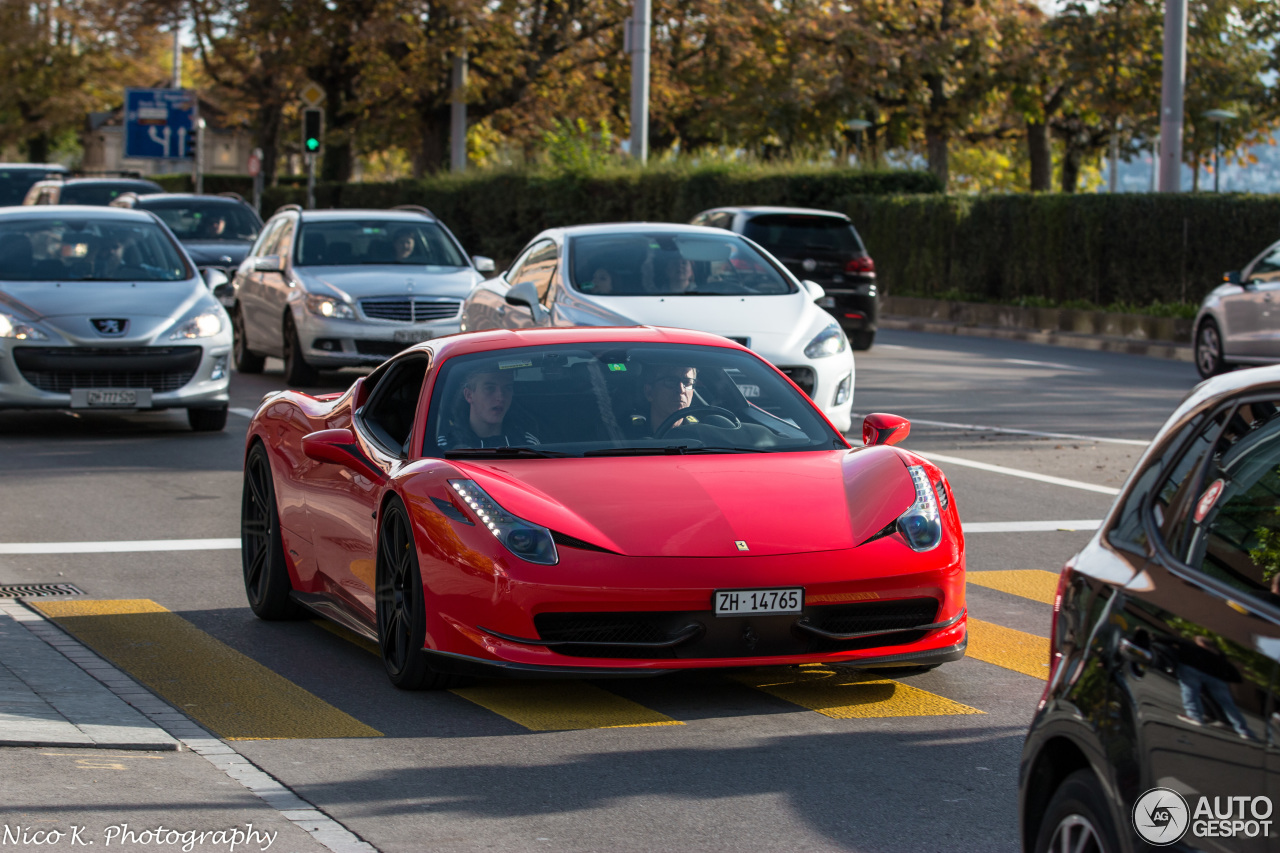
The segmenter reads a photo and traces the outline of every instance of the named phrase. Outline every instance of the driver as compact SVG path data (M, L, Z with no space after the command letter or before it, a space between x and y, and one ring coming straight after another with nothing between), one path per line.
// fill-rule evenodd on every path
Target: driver
M537 445L541 442L532 432L509 423L507 417L512 403L514 391L514 376L511 371L494 371L492 365L485 365L474 370L467 375L452 418L444 425L436 441L441 448L486 448Z
M678 411L691 407L697 376L697 369L693 367L659 364L646 371L642 388L643 396L648 406L648 413L638 413L632 416L630 422L630 431L638 437L652 437L656 429L669 417ZM681 418L673 423L670 428L680 427L686 420Z

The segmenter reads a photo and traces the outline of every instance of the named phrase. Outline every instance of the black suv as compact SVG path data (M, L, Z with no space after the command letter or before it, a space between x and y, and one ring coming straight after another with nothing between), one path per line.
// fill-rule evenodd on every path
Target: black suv
M817 282L827 294L817 302L837 318L855 350L866 350L872 346L877 326L878 306L875 266L859 235L847 216L838 212L800 208L755 206L751 207L721 207L702 212L691 220L691 224L722 228L742 234L764 248L800 279Z
M1272 814L1273 799L1280 793L1280 711L1276 704L1280 662L1280 367L1266 367L1223 375L1198 386L1157 434L1092 542L1069 562L1061 574L1055 606L1048 685L1026 739L1019 772L1022 847L1028 851L1134 851L1171 845L1178 850L1262 851L1280 849L1280 814Z
M38 181L55 178L67 174L67 169L61 165L53 164L18 163L0 163L0 206L13 206L22 205L29 190Z
M118 177L69 177L37 181L30 187L22 203L28 205L57 205L55 204L106 206L122 194L128 192L139 194L163 192L163 188L154 182L140 178Z

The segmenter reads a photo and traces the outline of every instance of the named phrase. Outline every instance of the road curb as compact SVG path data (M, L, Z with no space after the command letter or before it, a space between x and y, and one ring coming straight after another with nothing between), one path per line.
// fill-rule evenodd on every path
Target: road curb
M1085 350L1112 352L1152 357L1191 363L1195 363L1192 345L1163 341L1138 340L1127 338L1054 331L999 327L965 325L960 323L901 316L881 316L877 322L880 329L909 331L1011 340Z

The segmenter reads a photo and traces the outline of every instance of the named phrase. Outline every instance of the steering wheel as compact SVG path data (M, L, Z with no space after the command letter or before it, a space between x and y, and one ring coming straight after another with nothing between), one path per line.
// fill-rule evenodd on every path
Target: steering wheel
M693 406L686 408L678 409L666 418L654 430L654 438L661 438L673 427L676 422L690 416L707 415L714 415L719 416L729 421L732 428L740 428L742 424L738 417L731 411L717 406Z

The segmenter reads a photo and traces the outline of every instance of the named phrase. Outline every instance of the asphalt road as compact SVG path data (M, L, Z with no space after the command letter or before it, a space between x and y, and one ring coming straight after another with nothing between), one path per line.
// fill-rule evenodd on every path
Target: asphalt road
M388 684L377 657L353 638L309 622L263 624L246 609L236 550L110 552L92 543L80 553L0 554L0 583L71 582L93 600L147 600L180 616L150 638L99 636L99 648L266 771L381 851L1017 851L1016 773L1023 736L1042 689L1052 575L1090 537L1086 522L1102 518L1146 442L1197 379L1191 365L1133 356L1051 348L1005 341L883 331L874 350L858 355L855 412L895 412L914 421L906 446L937 458L951 480L967 534L971 644L968 658L924 674L870 683L837 668L754 670L634 681L485 684L443 693L401 693ZM225 434L192 434L182 413L138 414L0 413L0 544L237 538L245 416L233 414ZM172 753L164 762L132 757L91 773L44 749L7 751L1 760L22 772L0 773L0 823L111 825L134 815L181 829L225 824L225 798L192 796L192 786L224 784ZM240 690L307 697L309 712L285 719L227 718L244 710ZM251 411L264 392L283 386L274 360L263 376L234 378L232 410ZM320 850L305 834L283 835L273 850ZM242 662L230 676L210 662L219 655ZM1007 531L1011 522L1042 523L1030 532ZM335 390L356 374L327 376Z

